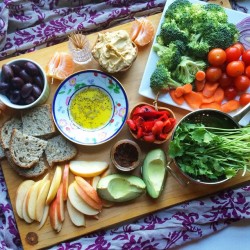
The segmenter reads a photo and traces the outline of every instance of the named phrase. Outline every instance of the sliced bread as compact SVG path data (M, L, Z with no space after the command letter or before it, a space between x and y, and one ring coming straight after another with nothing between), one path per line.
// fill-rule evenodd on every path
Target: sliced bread
M77 153L77 148L69 141L64 137L62 135L58 135L48 140L48 143L46 148L45 151L46 158L50 166L53 166L55 162L56 163L61 162L68 161L75 157Z
M50 104L43 104L45 105L38 106L22 113L21 117L23 125L23 133L29 135L38 137L43 138L48 138L56 133L56 128L53 120L51 106Z
M9 151L6 151L6 157L11 168L19 175L29 179L30 178L34 178L38 177L42 175L47 171L49 167L46 163L43 157L40 158L38 163L33 166L34 167L28 168L21 168L17 165L16 165L12 159L11 155Z
M15 128L19 130L22 130L22 123L21 119L17 118L18 117L14 117L9 120L6 121L1 128L0 132L0 136L1 144L3 148L4 149L8 149L9 147L10 140L13 129Z
M11 136L9 149L13 162L20 167L25 168L29 168L33 166L37 163L38 163L47 145L47 141L37 138L33 136L23 134L20 130L14 129Z
M0 145L0 160L4 159L5 157L5 153L3 148L1 144Z

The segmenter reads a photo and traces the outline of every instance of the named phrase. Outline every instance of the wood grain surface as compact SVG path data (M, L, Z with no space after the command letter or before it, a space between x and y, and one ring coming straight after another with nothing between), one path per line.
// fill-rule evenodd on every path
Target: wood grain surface
M165 208L190 200L200 198L231 187L240 185L250 180L249 174L243 177L239 174L231 180L223 184L217 185L207 185L191 184L184 186L180 185L169 173L163 194L159 199L155 200L150 199L146 194L135 201L103 209L98 220L93 218L87 218L86 227L76 228L70 221L67 212L63 227L60 233L56 233L51 229L49 218L44 227L38 231L38 223L27 224L18 218L15 208L15 198L17 187L24 179L20 177L11 169L6 160L1 163L9 194L24 249L33 249L46 248L57 243L81 236L97 230L113 226L118 224L150 213ZM151 44L147 46L139 49L138 57L131 68L126 72L113 75L123 84L128 96L130 109L137 103L142 101L152 103L152 100L143 97L138 94L138 90L151 47ZM113 140L101 145L92 147L82 146L78 146L79 153L76 159L83 160L99 160L111 162L109 157L111 146L118 140L126 138L133 139L125 125L121 132ZM17 58L28 58L35 61L44 67L55 51L68 51L67 42L16 57ZM24 240L28 232L36 232L39 238L38 244L32 247ZM75 71L90 69L101 69L93 59L88 65L82 66L77 65ZM172 109L175 113L178 120L189 112L184 110L159 103L161 105ZM144 155L151 149L159 146L142 143L139 143ZM51 103L55 91L59 83L55 80L53 85L50 84L51 92L47 102ZM157 28L161 14L157 14L149 17L156 29ZM116 30L123 29L128 31L131 27L131 23L127 23L120 26L113 27L112 30ZM89 41L93 45L98 35L95 33L88 36ZM13 59L11 58L0 62L0 67L5 63ZM160 146L167 152L168 144ZM1 117L1 124L9 117ZM111 163L110 167L113 173L115 171ZM52 178L54 169L50 169ZM133 173L139 175L139 170ZM69 178L73 181L73 174ZM229 1L223 1L224 4ZM177 171L173 165L173 169Z

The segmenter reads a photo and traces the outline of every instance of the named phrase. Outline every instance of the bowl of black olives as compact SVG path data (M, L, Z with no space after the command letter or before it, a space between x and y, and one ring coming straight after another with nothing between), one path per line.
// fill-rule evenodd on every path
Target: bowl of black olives
M44 71L40 65L33 61L28 59L18 59L2 65L0 76L0 99L3 103L11 108L18 109L25 109L33 107L43 103L46 101L49 95L49 87L46 75Z

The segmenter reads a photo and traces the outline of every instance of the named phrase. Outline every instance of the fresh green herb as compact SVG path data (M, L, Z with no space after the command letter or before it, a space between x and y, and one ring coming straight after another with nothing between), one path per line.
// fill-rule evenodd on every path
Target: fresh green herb
M169 156L175 159L183 172L195 179L198 179L204 181L217 181L235 176L238 170L243 170L243 175L250 170L250 126L241 128L229 129L210 127L206 127L202 124L195 124L182 122L177 128L175 132L174 139L170 142L169 151Z

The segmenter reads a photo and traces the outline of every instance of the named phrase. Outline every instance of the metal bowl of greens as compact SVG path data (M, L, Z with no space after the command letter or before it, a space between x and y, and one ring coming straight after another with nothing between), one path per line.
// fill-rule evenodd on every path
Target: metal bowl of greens
M177 167L186 178L191 181L202 184L219 184L232 178L241 170L243 175L250 170L250 125L245 127L241 127L238 122L250 109L250 103L237 114L233 117L227 114L217 110L207 109L203 109L191 112L185 116L180 120L173 133L169 147L169 157L173 159L173 161Z

